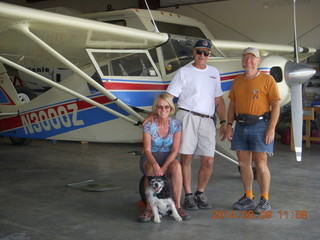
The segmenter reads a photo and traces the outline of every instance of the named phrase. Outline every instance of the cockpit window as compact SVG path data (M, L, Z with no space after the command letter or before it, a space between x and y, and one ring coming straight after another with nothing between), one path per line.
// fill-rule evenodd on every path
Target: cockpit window
M120 54L118 55L120 56L115 59L110 61L111 65L112 73L112 75L117 76L153 76L157 75L145 53L133 53L131 54Z
M270 75L272 75L277 83L280 83L282 80L282 76L283 74L281 68L277 66L273 67L272 67L270 71Z
M88 52L91 59L99 74L103 77L140 77L159 77L159 73L154 64L148 51L140 50L97 50L89 49Z

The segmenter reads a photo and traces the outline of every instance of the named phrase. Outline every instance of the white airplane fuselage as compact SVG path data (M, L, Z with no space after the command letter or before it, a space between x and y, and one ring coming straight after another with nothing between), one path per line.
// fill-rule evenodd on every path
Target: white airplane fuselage
M165 91L177 70L181 67L192 63L192 49L196 40L201 38L212 39L212 54L206 64L216 66L220 73L224 100L228 106L228 93L235 77L243 73L241 55L243 49L250 46L263 49L259 70L275 76L281 95L281 107L290 101L289 89L285 79L286 62L291 61L287 58L292 52L293 47L270 44L250 43L215 40L203 23L190 18L175 14L157 11L153 11L153 16L160 31L169 34L157 33L149 33L155 30L147 11L134 9L101 13L89 14L76 18L31 10L0 3L9 10L10 16L3 21L5 28L12 28L23 36L26 42L32 41L30 48L22 49L26 55L17 55L15 42L8 41L16 36L10 31L4 31L1 48L5 45L3 52L9 52L0 58L2 62L53 87L25 104L21 103L12 83L5 70L1 71L0 80L0 135L16 138L32 138L79 141L110 142L121 143L142 141L142 130L138 123L142 121L150 110L156 95ZM46 59L40 63L46 63L52 67L69 66L74 73L64 79L58 84L36 73L26 67L38 61L37 57ZM66 48L64 43L72 42L77 46L85 46L72 54L70 43ZM228 143L222 143L217 139L217 145L230 154ZM28 19L34 18L29 27L19 18L23 15ZM125 29L108 24L109 22L130 27ZM70 57L70 62L61 56L64 52ZM272 56L273 52L280 51L282 56ZM11 24L12 18L17 20L15 25ZM121 34L126 34L128 39L121 38ZM38 53L35 59L30 55ZM52 56L55 61L51 61L48 55ZM44 30L49 30L49 34L44 34ZM102 34L110 31L110 35ZM54 27L48 28L48 23ZM57 49L50 49L53 45ZM88 30L85 26L91 26ZM58 24L66 27L61 28Z

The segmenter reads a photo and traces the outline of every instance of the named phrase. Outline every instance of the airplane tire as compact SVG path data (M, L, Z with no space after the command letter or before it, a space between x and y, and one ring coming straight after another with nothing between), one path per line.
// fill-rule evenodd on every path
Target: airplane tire
M27 87L18 85L19 86L15 86L15 88L18 94L19 98L23 103L27 103L31 101L35 96L35 94L28 88Z
M145 175L143 175L140 180L139 185L139 192L141 199L144 204L146 204L146 200L145 191L144 187Z
M13 145L21 146L25 146L30 144L32 141L32 139L28 138L23 138L9 137L10 140Z
M27 87L18 85L19 86L15 86L15 88L18 94L19 98L23 103L27 103L31 101L35 96L35 94L28 88ZM21 146L24 145L28 145L31 143L32 139L27 138L9 137L10 140L13 145L17 145Z

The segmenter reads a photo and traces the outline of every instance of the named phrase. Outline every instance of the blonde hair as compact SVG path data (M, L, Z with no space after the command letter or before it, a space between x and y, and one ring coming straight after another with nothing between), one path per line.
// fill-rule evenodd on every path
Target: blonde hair
M168 114L173 115L175 112L175 108L172 98L169 94L164 93L160 93L162 94L159 94L156 98L152 107L152 112L155 114L157 114L157 106L160 99L161 99L165 101L169 104L170 108L170 113Z

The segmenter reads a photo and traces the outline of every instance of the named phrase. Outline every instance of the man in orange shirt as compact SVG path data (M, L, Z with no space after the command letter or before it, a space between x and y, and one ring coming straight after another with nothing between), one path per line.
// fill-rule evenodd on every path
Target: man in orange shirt
M271 206L269 200L270 178L270 172L267 163L267 154L272 155L275 133L275 128L279 117L280 109L280 95L275 80L271 75L263 73L258 70L258 66L260 62L260 55L258 50L254 48L248 48L244 50L242 57L242 65L245 71L243 74L236 77L231 87L229 95L230 101L228 109L228 126L226 131L225 138L231 141L231 149L236 151L239 163L241 176L244 188L244 195L233 205L233 209L238 210L252 210L257 214L263 211L271 210ZM252 160L254 161L257 172L257 178L260 188L260 201L257 205L253 200L254 197L252 189L253 181ZM232 127L234 119L236 123L234 133Z

